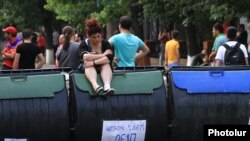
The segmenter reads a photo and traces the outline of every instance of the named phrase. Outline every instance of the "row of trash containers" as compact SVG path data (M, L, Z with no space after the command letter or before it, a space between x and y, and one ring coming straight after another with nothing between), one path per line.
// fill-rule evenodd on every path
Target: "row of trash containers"
M65 76L61 73L63 69L13 71L1 71L0 76L0 140L17 139L22 139L30 141L145 141L181 141L186 140L199 141L203 140L203 125L210 124L248 124L250 115L249 100L250 83L246 82L250 79L250 70L248 67L232 68L173 68L166 74L168 82L164 84L162 68L157 67L147 68L139 67L141 68L128 68L115 71L112 83L112 87L116 88L116 95L104 97L100 96L95 96L87 79L81 72L73 72L69 73L69 92L66 83ZM101 83L100 77L98 80Z

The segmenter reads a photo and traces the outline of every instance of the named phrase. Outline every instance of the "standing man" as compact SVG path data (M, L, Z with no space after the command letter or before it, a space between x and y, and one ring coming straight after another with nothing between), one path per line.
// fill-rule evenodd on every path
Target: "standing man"
M134 35L130 32L131 25L132 23L131 19L127 16L122 16L119 21L119 28L120 34L115 35L110 38L109 41L112 47L113 46L114 47L115 55L115 60L118 64L117 63L118 67L134 67L135 65L135 61L145 56L149 53L149 49L145 43L138 37ZM140 50L142 51L137 54L136 54L138 50Z
M231 26L227 30L227 34L228 42L227 42L222 46L220 46L217 54L215 58L216 59L215 66L233 65L249 65L248 58L248 54L245 45L241 44L240 43L236 41L236 36L237 32L236 28ZM232 54L226 52L232 50L233 50L234 48L236 53ZM241 52L236 52L238 50ZM225 56L228 55L230 56Z
M3 64L2 70L11 70L13 67L13 63L16 52L16 47L20 44L22 43L22 39L18 37L17 36L17 31L15 27L11 26L8 27L2 30L4 33L4 37L8 39L8 40L2 52L2 57L4 61L4 66Z
M179 44L177 40L179 33L179 32L175 30L171 32L172 36L171 34L172 38L172 40L168 41L165 46L165 68L166 70L174 66L179 66L180 64L180 59Z
M214 59L218 50L218 48L227 42L227 38L224 34L223 32L223 28L222 24L218 23L217 23L215 24L214 24L212 32L213 33L213 37L215 37L215 40L213 45L211 54L209 56L209 60L212 64L214 61Z
M16 53L13 66L13 69L35 69L35 60L37 56L38 58L38 64L36 68L39 69L45 64L45 60L41 51L38 46L32 43L32 31L29 29L24 29L22 33L23 40L23 44L19 45L16 50Z

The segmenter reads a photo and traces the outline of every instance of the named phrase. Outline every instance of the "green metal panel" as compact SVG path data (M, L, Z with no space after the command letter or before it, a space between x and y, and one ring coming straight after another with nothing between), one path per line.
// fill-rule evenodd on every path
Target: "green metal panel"
M51 75L46 75L22 76L16 76L0 77L0 99L9 99L30 98L35 98L52 97L54 96L54 92L58 92L62 90L65 86L65 82L64 75L60 74L55 74Z
M163 84L163 79L162 72L160 71L148 71L144 72L128 72L114 73L111 85L111 87L115 89L115 94L123 95L126 94L152 94L154 89L160 88ZM92 87L90 83L84 74L72 74L74 75L73 79L75 79L76 84L77 88L81 90L81 91L85 91L89 92L90 95L94 96L95 94ZM102 86L104 85L99 74L98 77L98 84Z

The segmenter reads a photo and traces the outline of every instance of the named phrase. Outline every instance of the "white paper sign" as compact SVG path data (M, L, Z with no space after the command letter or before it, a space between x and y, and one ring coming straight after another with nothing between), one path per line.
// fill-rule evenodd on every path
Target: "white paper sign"
M9 138L5 138L4 141L27 141L27 139L15 139Z
M143 141L145 140L146 124L146 120L133 120L131 121L126 120L122 121L103 121L102 140L100 141Z

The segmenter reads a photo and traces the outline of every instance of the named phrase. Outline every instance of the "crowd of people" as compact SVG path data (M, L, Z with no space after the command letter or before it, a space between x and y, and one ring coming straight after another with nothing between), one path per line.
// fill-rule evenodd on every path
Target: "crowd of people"
M69 26L63 27L61 36L56 30L53 34L53 44L55 55L55 67L69 67L75 70L83 71L97 95L111 95L115 93L115 89L111 87L112 75L114 67L132 67L136 66L136 61L149 53L149 48L140 38L131 33L130 29L132 22L129 16L122 16L119 20L119 32L107 40L103 40L102 29L97 19L93 18L87 19L85 21L85 35L82 33L77 33L73 27ZM15 27L10 26L4 29L3 28L4 35L8 40L2 52L2 57L4 61L2 70L23 69L30 69L41 68L46 63L44 58L46 45L45 36L42 32L37 35L29 29L24 29L22 32L22 39L17 35L17 31ZM248 65L247 41L247 34L242 24L239 31L234 27L228 27L225 34L223 27L220 23L216 23L213 27L212 33L215 38L211 53L209 55L206 49L195 57L192 65L201 64L207 61L207 64L212 66L235 65ZM167 28L163 28L160 32L158 38L160 44L159 65L163 65L166 70L180 65L180 46L178 40L179 33L176 29L170 32ZM102 87L97 81L97 74L100 74L102 80L104 85Z
M248 56L248 45L247 41L248 37L248 34L245 28L244 24L240 24L238 30L235 26L230 26L225 28L222 23L214 23L212 30L213 36L215 39L210 53L208 48L204 48L199 54L195 56L190 66L215 66L238 65L249 65ZM174 66L180 66L180 55L178 39L178 31L172 31L170 40L168 37L165 29L159 33L158 41L159 40L161 47L165 49L164 53L162 48L159 56L160 59L163 54L165 57L165 61L164 65L166 69L168 69ZM158 64L162 64L161 58Z
M85 19L85 29L86 39L82 33L77 33L72 26L65 26L62 30L62 34L60 35L54 31L53 36L59 40L53 40L53 45L55 49L55 59L56 57L55 66L58 67L69 67L75 70L82 70L93 87L93 89L97 95L111 95L115 93L115 89L111 87L111 84L113 73L114 64L119 67L134 67L136 61L149 53L149 49L145 43L141 39L130 32L132 22L129 16L122 16L119 21L119 33L111 37L108 41L103 39L102 34L102 29L98 22L95 18ZM41 37L37 40L34 40L33 32L29 29L24 29L22 32L22 39L17 36L17 31L15 27L10 26L3 30L8 41L2 53L2 57L4 61L3 70L22 69L30 69L41 68L45 62L44 55L45 45L46 47L44 34L41 33L37 36ZM100 73L104 86L100 86L97 82L97 74ZM35 65L36 58L38 58L38 63Z

